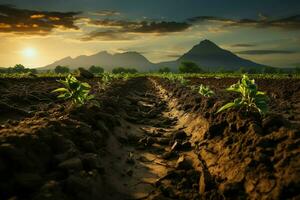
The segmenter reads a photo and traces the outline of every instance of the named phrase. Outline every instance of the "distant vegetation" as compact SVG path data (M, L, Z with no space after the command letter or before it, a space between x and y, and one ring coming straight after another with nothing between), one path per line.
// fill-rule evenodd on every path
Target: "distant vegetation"
M119 73L137 73L138 71L137 70L133 68L129 68L117 67L118 68L114 68L112 71L112 73L116 74Z
M272 75L279 74L277 75L286 74L290 75L295 74L300 75L300 67L290 68L279 68L266 66L260 67L241 67L237 70L229 70L222 67L215 71L208 71L204 70L206 66L198 66L195 62L185 61L178 66L178 72L174 72L168 67L161 67L155 71L149 73L171 73L192 74L196 74L198 73L203 75L205 74L209 76L209 74L214 75L221 75L223 74L227 76L232 75L247 74L268 75L268 74ZM29 74L34 77L36 73L44 74L48 74L54 76L59 74L62 76L72 72L71 68L64 66L59 65L52 69L45 70L33 69L27 68L20 64L18 64L13 67L5 68L0 68L0 74L11 74L10 76L14 74L22 74L24 75ZM112 69L112 74L134 74L138 73L138 70L134 68L117 67ZM86 69L95 75L105 73L104 67L93 65Z
M57 73L60 74L69 73L70 71L71 70L67 67L63 66L56 66L54 70L56 74Z
M182 73L199 73L204 72L197 64L192 62L186 61L184 61L184 63L183 61L179 67L179 72Z
M157 71L160 73L167 73L171 72L170 68L168 67L162 67Z
M99 74L104 72L104 69L101 67L92 65L88 70L90 70L88 71L94 74Z
M37 70L35 69L26 68L22 65L21 64L17 64L13 67L5 68L0 68L0 73L6 73L10 74L19 73L31 73L36 74L37 72Z

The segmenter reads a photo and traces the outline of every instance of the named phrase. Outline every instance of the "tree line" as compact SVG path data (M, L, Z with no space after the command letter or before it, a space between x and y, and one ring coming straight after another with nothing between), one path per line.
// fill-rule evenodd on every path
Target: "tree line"
M139 72L137 70L133 68L128 68L119 67L112 69L112 73L135 73ZM88 71L94 74L99 74L104 72L104 68L103 68L99 66L94 66L94 65L90 67L89 66ZM57 73L69 73L70 71L71 70L67 67L63 66L56 66L54 70L56 74Z
M0 68L0 73L6 73L10 74L19 73L31 73L35 74L38 72L36 71L38 70L34 69L27 68L20 64L16 64L14 67L2 68Z
M271 67L265 66L267 67L257 68L248 68L242 67L238 70L237 71L231 70L226 70L222 68L221 68L216 72L223 73L239 73L258 74L262 73L266 74L289 73L295 73L300 74L300 67L297 67L293 69L288 69L288 70L280 68ZM204 69L193 62L186 61L181 63L181 64L178 68L178 72L181 73L207 73ZM37 73L37 69L33 69L27 68L20 64L18 64L13 67L5 68L0 68L0 73L11 73L9 74L18 73L31 73L35 74ZM134 68L115 67L117 68L112 69L112 73L137 73L138 71ZM55 67L54 72L60 74L70 73L71 70L68 67L59 65ZM104 72L104 68L103 68L99 66L92 65L92 66L88 68L88 71L94 74L99 74ZM169 73L173 71L168 67L162 67L158 69L159 74L160 73Z

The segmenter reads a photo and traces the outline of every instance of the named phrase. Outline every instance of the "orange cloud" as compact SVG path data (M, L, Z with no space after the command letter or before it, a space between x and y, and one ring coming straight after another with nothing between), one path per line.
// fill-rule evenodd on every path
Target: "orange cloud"
M81 13L77 12L56 12L40 11L21 9L16 8L12 6L4 5L0 5L0 32L19 34L38 35L46 35L52 33L54 29L74 29L78 31L79 27L75 25L75 21L79 18L75 16Z

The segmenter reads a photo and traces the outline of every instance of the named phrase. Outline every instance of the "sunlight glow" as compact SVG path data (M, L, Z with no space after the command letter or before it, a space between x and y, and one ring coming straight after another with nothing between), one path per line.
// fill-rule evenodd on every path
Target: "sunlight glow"
M36 57L37 53L36 49L32 48L27 48L22 51L22 55L27 58L32 58Z

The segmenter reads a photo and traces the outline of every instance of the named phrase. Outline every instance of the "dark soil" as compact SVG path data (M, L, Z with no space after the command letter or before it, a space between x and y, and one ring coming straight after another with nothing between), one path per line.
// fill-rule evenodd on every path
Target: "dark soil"
M100 106L91 103L79 108L70 108L66 102L58 101L51 91L60 86L53 78L37 79L0 79L1 100L0 105L0 199L79 199L95 200L103 199L211 199L300 199L300 137L299 80L258 80L260 90L266 91L270 97L270 114L262 118L255 113L247 114L235 111L214 114L219 107L233 96L223 92L223 88L237 81L232 79L192 79L191 84L204 83L214 89L218 95L212 98L205 98L190 89L158 78L137 78L126 81L116 81L105 90L100 87L97 78L89 80Z

